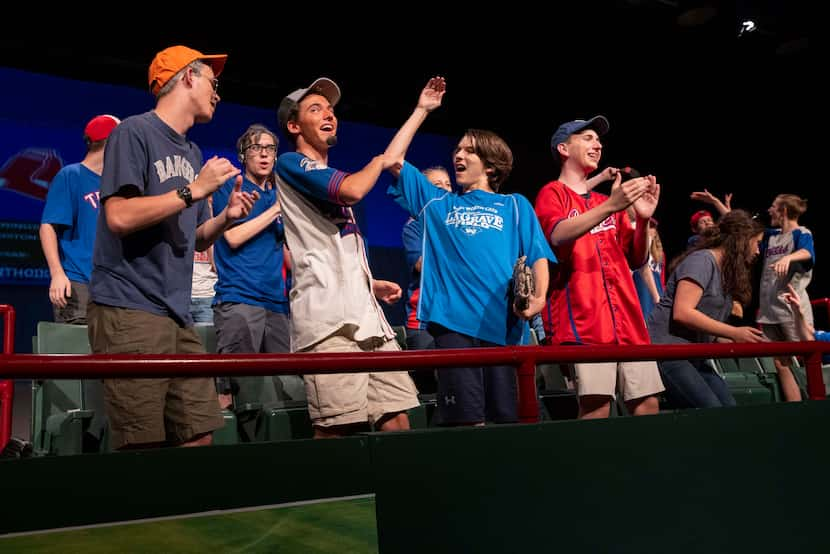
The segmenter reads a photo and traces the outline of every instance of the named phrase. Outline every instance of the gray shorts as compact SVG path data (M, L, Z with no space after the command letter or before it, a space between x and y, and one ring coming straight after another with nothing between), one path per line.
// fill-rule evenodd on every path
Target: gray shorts
M214 307L214 325L217 337L217 353L223 354L238 353L290 353L290 321L287 314L272 311L263 307L233 302L221 302ZM237 390L236 399L238 403L258 403L267 408L281 406L290 401L301 401L305 399L305 392L302 377L295 375L268 376L221 378L217 379L217 386L221 392Z
M53 305L53 315L55 323L63 323L77 325L83 325L87 324L87 306L89 302L89 292L87 284L74 281L70 281L71 287L71 293L70 297L66 299L67 303L65 307L61 308Z

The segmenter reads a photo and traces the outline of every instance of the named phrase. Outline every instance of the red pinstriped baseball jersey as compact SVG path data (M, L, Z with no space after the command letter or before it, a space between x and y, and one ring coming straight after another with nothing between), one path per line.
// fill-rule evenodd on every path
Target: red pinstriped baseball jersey
M632 254L634 230L626 213L622 211L608 217L583 236L570 244L552 247L560 263L551 277L551 294L542 313L546 332L552 344L570 343L593 344L649 344L649 338L631 274L628 256ZM583 196L573 191L560 181L553 181L543 187L536 198L535 210L548 240L554 227L564 219L577 216L609 199L606 195L592 192Z

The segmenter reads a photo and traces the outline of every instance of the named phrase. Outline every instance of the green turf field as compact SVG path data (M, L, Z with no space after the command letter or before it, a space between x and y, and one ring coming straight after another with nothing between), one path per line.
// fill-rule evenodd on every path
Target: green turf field
M374 553L378 552L374 497L353 499L226 514L82 529L6 538L0 538L0 553L26 553L81 552L86 554L107 553L250 553L301 553L306 554L344 552L353 553Z

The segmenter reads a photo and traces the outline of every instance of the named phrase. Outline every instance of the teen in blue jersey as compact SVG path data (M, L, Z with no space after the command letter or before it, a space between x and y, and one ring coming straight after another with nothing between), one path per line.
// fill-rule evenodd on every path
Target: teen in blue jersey
M278 142L277 135L263 125L255 124L250 126L237 141L237 150L244 167L242 190L259 196L248 216L237 221L215 244L214 258L219 278L215 286L214 307L214 321L217 337L217 352L222 353L290 353L290 331L287 289L283 274L284 229L280 211L274 167ZM256 400L266 406L275 402L304 399L302 380L295 376L272 377L251 377L234 379L244 398L251 399L255 394ZM213 195L213 210L218 215L224 209L236 183L231 179Z
M421 288L417 318L427 323L438 348L462 348L520 344L526 320L540 312L544 305L548 282L548 261L557 261L548 245L531 205L522 195L497 193L512 169L512 153L506 143L493 132L471 129L461 139L453 154L456 182L462 190L457 194L437 189L426 177L405 161L390 169L399 179L389 190L390 195L423 223L424 232ZM477 425L486 421L509 422L517 420L517 396L515 367L478 367L438 371L439 422L449 425ZM444 79L438 77L430 80L422 92L415 110L387 148L386 155L396 160L402 160L415 133L429 112L440 106L445 89ZM514 262L524 254L535 278L535 290L526 309L520 310L511 302L511 280Z
M92 253L98 214L100 181L104 160L104 149L110 133L120 122L116 117L109 115L99 115L88 121L84 131L84 140L87 146L87 153L81 162L68 165L61 169L50 184L40 227L40 240L51 275L49 294L56 322L82 325L86 323L86 310L89 297L88 286L92 264Z
M118 118L106 114L93 117L84 128L84 140L87 146L87 153L81 162L68 165L61 169L50 184L39 233L42 247L51 275L49 294L55 322L78 325L86 325L90 275L92 268L92 255L99 209L99 192L104 160L104 151L109 135L120 122ZM84 408L93 411L93 417L83 435L84 452L97 451L107 424L105 413L104 394L101 380L91 379L82 381L84 396Z

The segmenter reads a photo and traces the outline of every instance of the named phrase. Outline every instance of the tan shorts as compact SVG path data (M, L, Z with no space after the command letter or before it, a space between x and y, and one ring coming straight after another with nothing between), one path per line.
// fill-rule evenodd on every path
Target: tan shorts
M656 362L652 361L639 361L637 362L618 362L574 364L575 377L579 396L596 395L615 397L618 386L625 401L646 397L662 392L665 388L662 382Z
M326 427L367 422L374 424L385 414L404 411L419 405L416 387L407 372L364 373L307 375L304 378L310 418L315 426ZM334 335L309 348L304 352L345 352L400 351L396 340L370 339L360 343L341 335Z
M104 379L104 393L110 425L112 448L120 448L127 445L166 442L179 444L222 427L223 423L213 379L209 378L173 378L134 379L128 378ZM88 308L89 338L93 353L100 354L128 353L133 354L189 354L206 353L193 327L181 328L172 319L138 310L112 307L90 303Z

